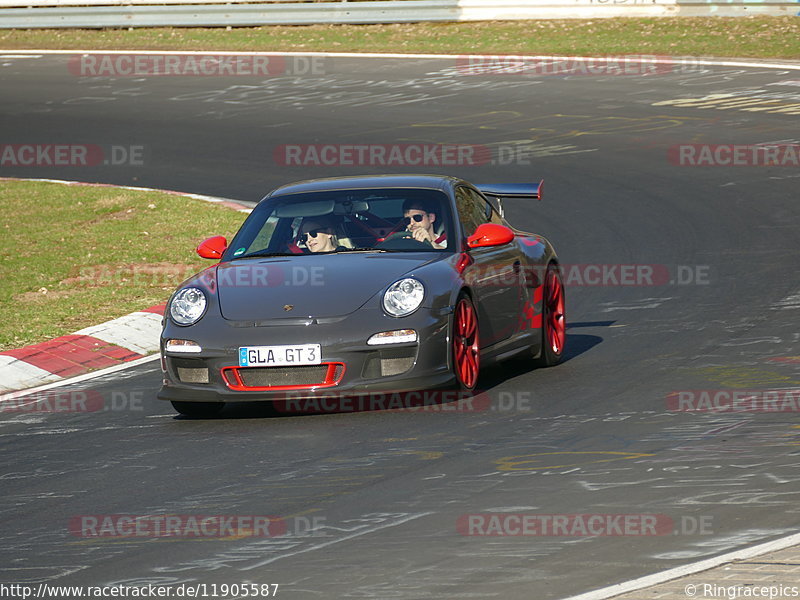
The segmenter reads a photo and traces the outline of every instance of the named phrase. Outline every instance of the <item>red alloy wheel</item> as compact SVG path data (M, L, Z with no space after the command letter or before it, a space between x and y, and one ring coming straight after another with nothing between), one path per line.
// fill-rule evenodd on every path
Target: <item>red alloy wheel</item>
M464 389L472 390L476 386L480 367L479 346L479 335L477 315L472 302L465 296L458 301L455 309L453 333L453 346L454 368L459 383Z
M564 291L562 282L556 269L550 268L547 273L545 307L545 339L551 353L556 356L560 356L565 346L566 328Z

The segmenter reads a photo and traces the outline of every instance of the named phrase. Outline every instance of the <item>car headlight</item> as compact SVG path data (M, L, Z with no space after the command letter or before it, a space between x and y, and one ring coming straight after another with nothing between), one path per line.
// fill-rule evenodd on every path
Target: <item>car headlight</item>
M174 322L180 325L191 325L198 321L203 315L206 309L207 301L205 294L201 289L194 287L188 287L178 291L174 296L170 304L169 309L170 315Z
M419 280L412 278L405 278L396 282L389 287L385 293L383 299L383 308L390 315L396 317L401 317L409 315L419 308L424 298L424 286Z

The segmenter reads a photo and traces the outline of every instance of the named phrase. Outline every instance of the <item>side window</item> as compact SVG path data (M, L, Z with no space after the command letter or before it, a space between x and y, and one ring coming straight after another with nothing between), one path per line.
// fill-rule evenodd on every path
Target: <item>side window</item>
M484 220L483 222L486 222L503 225L502 218L494 205L485 198L473 190L468 189L469 194L472 196L475 203L483 207L482 211Z
M477 203L473 194L466 188L459 186L455 192L456 205L459 219L463 227L466 237L472 235L480 224L487 222L486 213L486 202L481 198L481 204Z
M491 208L490 222L496 224L501 225L505 225L503 219L500 215L499 211L498 211L493 205L489 207Z

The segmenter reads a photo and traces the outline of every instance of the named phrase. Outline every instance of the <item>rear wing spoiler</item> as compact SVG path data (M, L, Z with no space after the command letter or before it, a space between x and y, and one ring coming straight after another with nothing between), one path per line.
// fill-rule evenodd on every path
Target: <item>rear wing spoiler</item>
M542 196L543 180L541 180L537 183L517 183L495 184L476 184L476 186L484 195L494 197L499 199L504 198L528 198L541 200Z

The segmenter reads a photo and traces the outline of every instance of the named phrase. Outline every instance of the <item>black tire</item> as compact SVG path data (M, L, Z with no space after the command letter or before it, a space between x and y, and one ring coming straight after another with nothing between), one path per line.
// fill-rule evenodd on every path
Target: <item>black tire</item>
M173 401L171 403L176 411L182 415L195 418L211 418L217 415L225 406L225 402L195 402Z
M566 340L565 296L562 276L558 266L552 263L548 265L543 284L542 307L541 346L540 354L534 361L535 367L550 367L562 362Z

